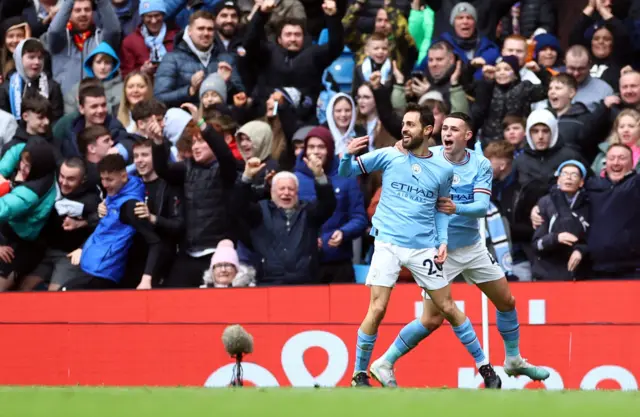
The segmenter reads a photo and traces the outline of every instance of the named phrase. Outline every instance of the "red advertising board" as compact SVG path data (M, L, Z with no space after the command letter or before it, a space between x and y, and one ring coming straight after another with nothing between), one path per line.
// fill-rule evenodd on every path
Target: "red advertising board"
M245 380L258 386L348 386L353 367L356 332L368 304L368 289L357 284L316 287L102 292L0 294L0 384L25 385L73 385L224 386L230 381L232 361L225 353L220 339L223 329L230 324L242 324L255 338L255 352L247 357L244 367ZM530 362L548 367L552 375L544 385L505 376L500 366L504 355L501 338L494 325L494 311L491 306L490 347L492 361L503 378L503 388L592 389L596 388L637 389L640 372L640 359L634 350L640 343L640 322L636 306L640 296L640 282L615 282L541 283L512 285L521 321L521 352ZM397 377L400 385L418 387L478 387L481 383L472 360L448 326L443 326L397 364ZM374 358L383 353L402 326L420 314L420 290L407 283L396 288L375 348ZM469 316L481 336L481 297L476 288L464 284L455 284L454 297Z

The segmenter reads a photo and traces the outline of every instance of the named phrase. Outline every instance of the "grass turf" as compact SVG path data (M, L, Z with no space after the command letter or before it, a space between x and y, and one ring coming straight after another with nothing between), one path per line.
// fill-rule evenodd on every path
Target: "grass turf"
M372 389L261 389L251 388L235 389L169 388L86 388L0 387L0 417L29 417L33 416L62 417L129 417L181 417L219 415L229 416L328 417L374 415L392 417L428 416L457 417L503 416L516 417L599 417L612 416L619 417L640 415L640 393L634 392L599 391L498 391L443 389L400 389L394 390Z

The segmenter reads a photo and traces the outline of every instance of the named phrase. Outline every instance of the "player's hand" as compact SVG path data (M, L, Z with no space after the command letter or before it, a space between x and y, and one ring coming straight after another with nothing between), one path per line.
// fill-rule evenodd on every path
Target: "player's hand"
M72 252L66 255L70 259L70 263L75 266L79 265L80 263L82 253L82 249L77 249Z
M451 215L451 214L455 214L456 210L456 205L452 200L451 198L445 197L439 197L437 203L437 208L440 212Z
M107 213L107 209L106 204L103 200L98 206L98 211L97 209L98 215L101 218L105 217Z
M532 224L532 228L536 229L544 223L544 221L540 214L539 208L538 206L534 206L531 212L530 217Z
M9 246L0 246L0 260L8 264L12 263L13 260L15 256L13 248Z
M145 290L152 289L152 278L150 275L146 274L144 275L143 275L141 280L139 284L136 289L141 290Z
M582 259L582 255L580 251L576 250L574 250L569 259L567 268L569 272L572 272L576 270Z
M334 231L328 243L329 247L338 247L342 244L343 238L343 233L341 230L337 230L335 231Z
M369 136L365 136L356 138L349 142L347 146L346 153L349 155L355 155L368 148L369 144Z
M244 175L250 178L254 178L267 164L261 162L259 158L253 157L246 161L245 166Z
M88 222L86 220L82 220L74 219L69 217L65 217L62 226L65 231L70 231L78 229L84 227L88 226Z
M324 174L323 164L321 159L312 153L308 158L303 156L303 160L307 166L312 172L316 178L321 178Z
M442 265L444 264L446 260L448 255L447 252L447 245L445 244L441 244L438 249L438 252L434 259L434 260L437 264Z
M560 232L558 236L558 242L565 245L569 246L573 246L578 240L578 237L568 232Z
M406 155L408 154L408 151L404 148L402 140L398 140L394 146L397 150Z

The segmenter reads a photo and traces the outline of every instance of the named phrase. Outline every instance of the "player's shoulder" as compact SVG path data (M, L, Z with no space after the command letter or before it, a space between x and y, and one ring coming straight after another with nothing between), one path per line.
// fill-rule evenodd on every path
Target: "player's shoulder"
M491 162L483 154L476 152L472 150L468 150L470 154L470 162L476 167L478 171L482 172L489 169L492 169Z

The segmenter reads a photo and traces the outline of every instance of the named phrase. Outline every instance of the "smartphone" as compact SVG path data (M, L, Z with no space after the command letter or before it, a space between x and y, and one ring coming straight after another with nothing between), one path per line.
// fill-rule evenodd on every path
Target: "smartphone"
M411 78L414 79L418 79L416 80L423 81L424 79L424 73L421 71L413 71L411 74Z
M273 117L277 116L278 111L278 107L279 103L278 101L275 101L273 109L272 114Z

